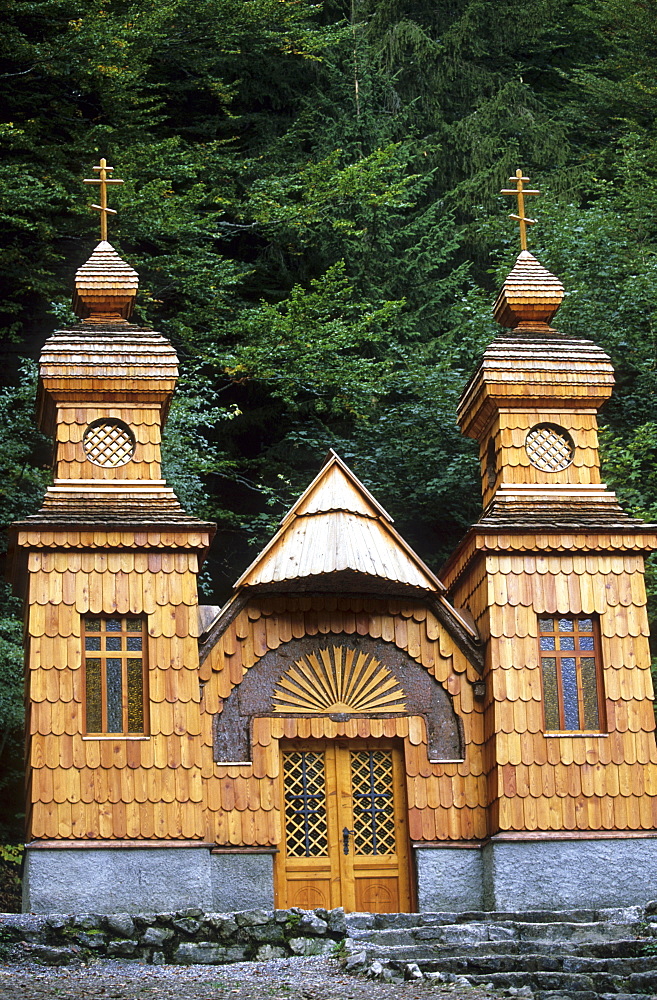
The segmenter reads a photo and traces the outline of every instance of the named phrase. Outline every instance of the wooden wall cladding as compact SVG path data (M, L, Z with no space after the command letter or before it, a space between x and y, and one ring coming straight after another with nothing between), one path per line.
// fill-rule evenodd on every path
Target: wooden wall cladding
M472 614L482 643L487 642L490 632L488 610L488 579L485 559L478 555L473 563L469 565L469 572L460 574L458 586L454 592L454 602L457 607L466 609Z
M424 723L420 718L377 719L360 718L338 723L326 718L268 719L253 720L253 763L240 765L215 764L216 780L208 782L208 816L207 839L228 844L277 844L280 833L280 804L278 797L279 738L348 736L397 736L404 741L410 833L413 840L473 839L486 836L486 786L481 755L483 739L482 712L473 698L472 685L479 677L431 613L421 606L397 601L326 596L322 598L253 599L248 608L240 612L219 639L201 669L201 679L206 682L203 703L203 739L208 752L212 752L212 720L233 688L265 653L294 638L358 634L394 643L426 667L451 695L455 710L463 722L467 749L465 762L429 763Z
M483 502L487 505L499 485L520 484L597 484L601 482L598 448L597 417L595 411L542 410L518 410L503 412L497 415L488 432L481 438L480 453ZM568 431L575 446L575 450L572 464L562 471L544 472L530 463L525 444L528 431L540 422L558 425ZM488 442L492 437L497 459L497 476L494 486L488 485Z
M339 597L253 598L228 625L198 670L195 552L108 550L85 552L58 549L30 553L28 674L29 836L34 838L129 839L196 839L234 846L276 845L280 839L279 740L301 738L396 738L404 745L410 837L417 841L480 839L499 830L653 829L657 824L657 770L641 557L634 554L482 554L460 581L458 597L471 608L485 639L490 632L485 702L475 701L472 686L481 679L430 611L419 604L381 598ZM449 693L464 728L465 761L433 763L428 760L425 726L421 717L367 718L254 718L253 756L250 764L214 764L212 722L228 695L264 654L295 638L361 635L393 643L426 668ZM83 739L80 634L81 614L148 614L150 726L148 739ZM600 623L608 729L607 735L551 737L543 734L542 692L537 639L537 614L596 614Z
M447 571L443 570L443 579L448 582L450 591L461 586L460 577L467 572L470 561L480 554L495 552L523 554L523 558L537 558L536 566L543 565L542 560L553 554L563 555L567 558L579 555L589 555L593 557L612 558L628 553L643 554L657 549L657 535L653 530L638 531L632 526L626 531L611 532L602 528L596 531L565 527L557 533L547 528L543 531L528 531L511 530L507 532L478 530L476 525L465 542L450 560Z
M189 552L117 552L76 553L55 551L30 553L30 585L27 627L29 636L27 693L30 703L27 740L30 775L28 785L30 838L116 839L121 838L167 839L204 838L203 772L211 777L200 736L198 665L198 622L196 585L197 555ZM80 621L83 614L148 614L148 680L150 716L149 739L83 738Z
M490 609L490 692L495 702L486 716L492 720L495 764L489 774L490 801L497 801L498 823L501 830L652 829L657 825L657 749L655 743L642 557L631 554L616 556L590 554L585 556L486 556ZM543 732L542 689L537 633L537 615L567 613L597 616L600 625L607 732L600 736L545 736Z
M18 549L30 549L30 568L40 569L40 560L47 550L54 550L59 572L89 572L95 568L100 572L105 572L109 564L106 560L110 556L115 560L119 554L118 550L143 550L135 553L134 565L137 572L144 572L148 566L151 572L158 572L163 565L169 567L174 556L172 549L207 550L210 541L208 531L173 530L166 528L158 530L151 526L146 526L142 529L93 530L65 528L61 530L48 530L40 527L19 530L17 544Z
M59 407L56 434L56 477L62 479L135 480L159 480L161 476L160 452L161 438L161 415L159 406L122 406L110 407ZM117 467L106 467L95 464L88 460L83 449L83 436L90 423L102 419L119 419L129 427L135 439L135 456L125 464Z

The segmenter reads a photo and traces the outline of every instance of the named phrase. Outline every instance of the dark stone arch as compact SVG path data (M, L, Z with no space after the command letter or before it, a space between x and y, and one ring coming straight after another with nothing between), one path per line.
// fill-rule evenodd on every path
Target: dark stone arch
M214 761L218 763L251 761L251 722L254 717L276 716L273 699L274 692L281 678L300 657L337 645L347 649L357 650L375 657L398 681L404 693L406 712L382 712L343 714L325 713L328 717L342 720L350 718L385 718L403 715L422 716L426 721L429 760L462 760L464 745L461 723L454 710L450 695L424 667L392 643L367 637L328 633L290 641L267 653L250 669L224 702L223 711L215 716L213 722ZM286 713L292 717L318 717L319 713Z

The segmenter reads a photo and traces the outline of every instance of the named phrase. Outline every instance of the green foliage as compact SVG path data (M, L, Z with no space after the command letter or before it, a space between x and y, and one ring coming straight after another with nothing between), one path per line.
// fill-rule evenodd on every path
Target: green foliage
M24 850L24 844L6 843L0 843L0 912L20 912L21 906L21 882L20 871ZM8 954L11 937L4 928L0 928L0 960L4 959Z
M0 844L0 861L16 865L21 865L24 851L24 844Z
M331 953L333 957L339 960L346 959L346 947L345 940L344 938L338 941L335 941Z
M600 439L604 472L626 509L634 515L650 522L657 523L657 422L651 421L635 428L627 435L616 434L608 427L602 428Z
M49 458L50 442L38 432L35 423L36 366L26 362L19 373L18 384L0 391L0 516L3 525L34 512L38 505L49 479L50 471L45 462ZM4 538L2 549L6 549L6 542Z

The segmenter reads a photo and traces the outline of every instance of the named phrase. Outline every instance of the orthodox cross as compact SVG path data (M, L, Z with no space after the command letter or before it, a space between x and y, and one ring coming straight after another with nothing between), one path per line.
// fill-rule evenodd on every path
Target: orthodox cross
M100 189L100 205L92 204L92 208L99 211L100 217L101 241L107 241L107 217L109 214L116 215L116 211L108 207L107 202L107 184L123 184L123 179L115 179L107 175L113 172L114 168L107 165L105 158L101 158L98 166L94 166L93 170L99 172L99 178L84 179L84 183L90 184L99 185Z
M527 238L526 229L527 225L535 224L536 220L533 220L525 216L525 212L524 197L528 195L538 195L540 192L536 190L525 189L523 185L529 182L529 178L524 176L521 169L517 169L515 175L509 178L510 182L515 182L516 187L512 189L502 189L501 193L507 195L517 195L518 214L510 214L509 217L519 222L520 230L520 234L521 250L527 250Z

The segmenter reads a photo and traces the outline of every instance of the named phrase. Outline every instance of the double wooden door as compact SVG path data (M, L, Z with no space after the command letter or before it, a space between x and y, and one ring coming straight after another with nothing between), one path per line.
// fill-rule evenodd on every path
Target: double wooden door
M376 741L336 741L282 745L281 777L284 808L284 837L276 862L276 894L278 907L327 908L342 906L348 911L405 912L412 908L403 758L399 748Z

